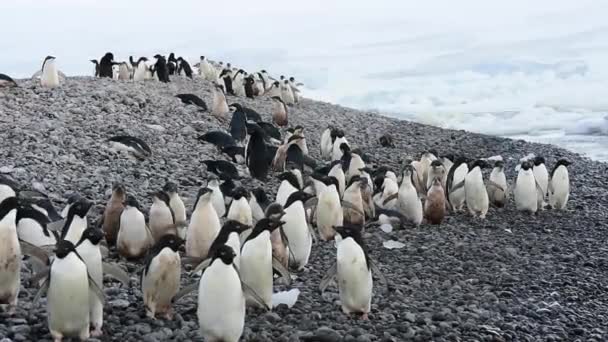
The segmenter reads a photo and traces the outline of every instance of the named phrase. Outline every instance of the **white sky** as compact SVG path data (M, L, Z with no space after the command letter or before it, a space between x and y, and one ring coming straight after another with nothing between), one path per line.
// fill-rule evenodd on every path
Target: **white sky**
M326 54L340 55L352 46L399 41L406 38L438 35L437 44L460 46L465 36L467 44L516 41L592 30L605 23L608 16L608 2L601 0L516 0L510 1L480 0L377 0L373 1L333 0L257 0L208 1L204 0L163 1L122 0L0 0L2 47L0 58L0 71L19 77L29 76L35 72L45 56L51 54L57 57L60 68L68 74L90 74L91 66L88 59L101 57L107 51L113 51L119 60L132 55L149 55L174 51L195 61L199 55L208 55L211 59L232 58L234 62L260 68L291 59L320 57ZM424 44L434 44L432 39Z

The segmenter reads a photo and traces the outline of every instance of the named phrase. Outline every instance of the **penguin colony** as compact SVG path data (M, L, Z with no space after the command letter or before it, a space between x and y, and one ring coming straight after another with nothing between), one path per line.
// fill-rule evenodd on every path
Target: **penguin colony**
M185 104L199 107L226 122L226 131L210 131L199 137L201 143L212 144L233 162L220 159L205 161L206 183L195 196L196 200L189 214L180 196L178 185L170 181L158 191L148 194L153 203L148 210L143 209L125 184L114 184L100 224L89 226L87 216L93 201L76 195L68 199L66 207L59 214L46 194L24 188L8 177L0 176L0 241L7 241L8 248L0 250L0 303L15 311L21 282L40 287L33 304L46 293L48 326L54 341L73 336L82 340L103 334L103 274L110 275L129 287L129 276L117 266L103 261L107 249L116 250L122 258L141 262L140 279L146 316L173 319L173 302L194 292L198 295L197 315L201 332L206 341L238 341L243 331L247 308L271 310L274 284L290 285L292 273L299 273L307 266L315 244L336 242L336 261L319 284L319 289L324 292L336 278L342 311L366 319L371 307L374 277L389 286L370 255L362 234L377 225L404 228L427 223L440 225L448 214L467 210L469 214L480 219L486 218L490 204L500 209L508 204L512 193L517 210L533 214L548 207L559 210L566 209L570 190L568 160L560 159L549 173L543 157L524 158L520 162L516 179L509 184L504 173L505 162L500 158L468 158L464 156L439 155L436 151L425 151L415 160L405 158L399 171L375 164L360 149L352 148L344 131L336 127L328 127L321 136L320 151L323 161L310 157L303 126L289 127L288 109L300 100L294 78L275 80L264 71L253 74L201 57L194 70L185 59L156 55L150 65L146 57L117 64L109 52L96 65L95 76L136 81L152 79L170 83L170 76L201 77L215 84L212 107L208 108L203 100L192 94L177 94L177 98ZM264 122L260 114L237 103L228 105L226 96L263 96L273 101L272 123ZM107 140L113 147L141 159L151 156L153 150L137 137L115 136ZM41 86L58 87L60 78L52 56L45 59L41 73ZM264 188L247 188L247 179L254 178L265 181L275 176L281 181L273 202ZM21 256L26 256L38 272L30 279L20 279ZM1 85L16 86L16 82L5 75L0 75ZM394 146L390 136L382 136L379 143L386 147ZM183 276L193 279L190 286L179 288ZM244 164L247 172L240 172L234 164ZM486 181L482 170L490 168L491 172Z

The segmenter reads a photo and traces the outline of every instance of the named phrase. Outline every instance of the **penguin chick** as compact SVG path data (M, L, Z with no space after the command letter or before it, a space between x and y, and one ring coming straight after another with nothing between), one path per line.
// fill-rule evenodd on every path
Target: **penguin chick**
M154 246L147 258L141 278L141 283L146 314L149 318L155 318L156 314L164 314L166 319L172 319L173 315L172 302L173 297L178 293L180 287L181 269L181 260L178 251L183 242L179 237L172 234L162 235Z
M280 127L286 127L288 124L288 112L287 107L284 101L278 96L275 96L271 98L273 102L273 109L272 114L273 122Z
M106 205L103 216L103 223L102 228L105 234L106 242L111 246L115 245L120 225L120 217L124 207L123 203L126 201L126 192L124 186L121 184L115 184L112 190L112 194L110 199Z
M425 217L429 223L438 225L441 224L444 219L446 214L445 195L444 189L442 183L442 177L436 176L432 180L431 185L428 191L424 207L424 211Z

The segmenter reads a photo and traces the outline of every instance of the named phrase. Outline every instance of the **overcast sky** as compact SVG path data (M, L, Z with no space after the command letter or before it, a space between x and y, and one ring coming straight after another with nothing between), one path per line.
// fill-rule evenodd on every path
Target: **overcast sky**
M0 56L0 71L20 77L31 76L39 67L45 55L51 54L57 57L60 68L68 74L90 74L91 67L88 61L112 50L119 59L134 55L149 55L174 51L191 59L206 55L213 59L231 58L255 68L291 59L310 59L328 54L339 55L341 51L353 46L397 42L404 38L438 35L438 45L460 44L460 33L474 35L479 39L501 42L546 35L548 30L554 35L595 29L608 17L608 2L596 0L519 0L507 1L473 0L445 1L433 0L377 0L373 1L327 0L288 1L282 0L180 1L98 0L21 0L17 1L0 1L2 48Z

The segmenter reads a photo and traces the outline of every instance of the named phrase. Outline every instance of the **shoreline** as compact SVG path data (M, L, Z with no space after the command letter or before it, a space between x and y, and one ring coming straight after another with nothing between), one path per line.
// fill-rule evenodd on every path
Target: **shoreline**
M570 159L571 198L566 211L546 210L533 217L516 211L512 199L504 209L491 208L486 220L474 219L465 214L450 214L440 227L424 225L386 233L371 227L364 236L370 248L370 254L387 277L393 292L387 292L376 282L369 322L345 316L336 303L339 298L335 284L320 296L317 286L335 259L335 247L329 243L314 243L309 265L290 286L302 291L294 308L280 306L267 313L248 309L242 341L303 341L307 338L329 336L328 341L476 340L503 339L605 340L608 336L608 297L597 293L608 286L608 258L604 241L608 230L608 181L605 176L608 165L556 146L441 128L306 99L300 105L290 109L290 126L304 125L310 155L319 161L319 135L330 124L343 128L352 146L361 148L376 162L397 170L401 161L434 147L441 154L452 153L480 157L503 155L508 182L513 182L518 159L532 152L546 157L549 171L559 157ZM223 158L212 145L199 143L196 138L210 129L225 129L229 125L174 98L177 93L193 93L211 103L211 84L200 79L172 78L172 83L146 82L139 83L70 76L62 86L54 90L40 89L37 82L17 80L23 89L0 92L0 152L3 162L0 172L11 174L21 185L43 184L58 209L62 209L68 194L75 190L95 202L89 214L89 223L95 225L105 205L113 182L121 181L147 212L151 202L147 194L162 187L168 179L176 182L189 215L198 189L207 179L200 162L209 158ZM174 321L146 319L139 284L138 263L119 261L129 272L133 285L129 290L105 281L106 305L103 341L168 341L199 340L195 295L185 298L176 304ZM28 265L22 269L22 289L16 316L10 317L0 312L0 336L17 341L50 341L43 299L31 317L27 315L35 290L24 283L31 275ZM152 148L152 157L140 162L108 152L106 138L124 132L144 139ZM259 111L268 121L272 101L264 97L251 99L228 97L228 103L238 102ZM380 147L378 138L387 132L392 135L396 148ZM381 243L393 239L406 244L403 249L386 250ZM273 199L279 182L273 174L265 185ZM247 178L244 183L250 189L264 184ZM182 287L196 279L182 272ZM116 262L116 253L111 253L110 260ZM289 288L275 286L275 292Z

